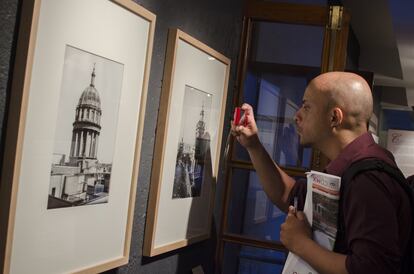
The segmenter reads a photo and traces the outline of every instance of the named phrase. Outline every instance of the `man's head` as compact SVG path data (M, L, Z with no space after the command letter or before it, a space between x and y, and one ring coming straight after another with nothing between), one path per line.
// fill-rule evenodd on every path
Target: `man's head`
M305 91L303 99L303 104L296 114L295 118L302 145L312 145L319 149L335 140L343 141L355 138L367 131L367 124L371 116L373 107L373 103L371 91L368 85L364 79L356 74L344 72L329 72L320 75L311 81Z

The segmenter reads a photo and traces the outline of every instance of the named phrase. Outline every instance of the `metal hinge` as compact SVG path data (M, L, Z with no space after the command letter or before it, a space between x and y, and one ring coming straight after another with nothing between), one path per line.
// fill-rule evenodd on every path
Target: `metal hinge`
M343 7L341 6L330 6L329 19L328 28L331 30L337 30L337 31L341 30L342 23Z

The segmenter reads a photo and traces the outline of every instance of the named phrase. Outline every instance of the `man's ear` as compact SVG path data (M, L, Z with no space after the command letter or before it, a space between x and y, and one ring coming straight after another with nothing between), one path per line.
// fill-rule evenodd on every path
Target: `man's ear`
M340 108L336 107L332 109L330 115L331 116L330 119L331 127L337 127L342 124L344 116L343 112Z

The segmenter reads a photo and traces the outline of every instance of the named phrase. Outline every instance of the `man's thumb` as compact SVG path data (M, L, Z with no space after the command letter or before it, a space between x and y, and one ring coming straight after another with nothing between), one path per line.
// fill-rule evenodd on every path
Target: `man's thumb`
M303 211L298 211L296 214L297 218L300 220L307 220L305 214L304 215Z
M288 216L294 216L296 213L296 211L294 207L293 206L289 206L288 211Z

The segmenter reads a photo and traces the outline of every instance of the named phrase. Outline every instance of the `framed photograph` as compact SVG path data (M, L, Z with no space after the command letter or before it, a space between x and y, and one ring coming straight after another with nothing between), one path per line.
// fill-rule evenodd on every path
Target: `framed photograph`
M11 97L7 126L6 146L2 169L0 190L1 210L1 238L6 240L1 246L1 269L6 273L97 273L128 263L142 135L155 24L155 15L130 0L31 0L23 3Z
M171 29L169 32L161 102L160 106L152 171L150 192L143 252L145 256L153 256L179 248L208 238L210 234L215 185L218 169L230 66L230 60L221 54L187 34L177 29Z

